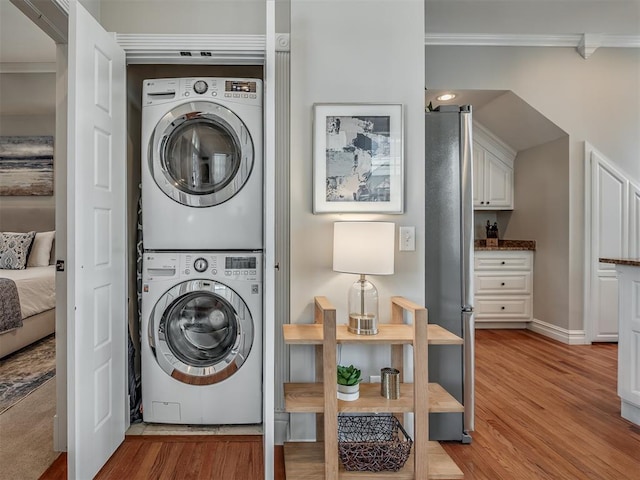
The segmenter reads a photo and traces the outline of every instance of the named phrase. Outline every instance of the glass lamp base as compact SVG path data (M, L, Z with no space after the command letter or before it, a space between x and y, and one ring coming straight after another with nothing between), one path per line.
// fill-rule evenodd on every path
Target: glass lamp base
M378 324L376 316L373 314L363 314L351 313L349 316L348 331L355 334L364 335L374 335L378 333Z

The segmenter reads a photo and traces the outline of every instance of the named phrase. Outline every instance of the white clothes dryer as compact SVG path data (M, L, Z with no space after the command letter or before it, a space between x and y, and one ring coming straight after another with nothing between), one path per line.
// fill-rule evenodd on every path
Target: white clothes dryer
M204 253L146 252L143 256L141 340L141 369L143 420L147 422L179 424L253 424L262 422L262 301L262 252L208 252Z
M257 79L221 78L144 79L143 88L141 150L143 245L145 250L246 250L263 249L263 126L262 81Z

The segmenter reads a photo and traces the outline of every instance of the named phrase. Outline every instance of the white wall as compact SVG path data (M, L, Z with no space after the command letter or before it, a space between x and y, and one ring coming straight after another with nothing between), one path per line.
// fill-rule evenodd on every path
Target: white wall
M456 0L425 0L426 33L475 33L554 34L604 33L615 34L640 34L640 2L635 0Z
M506 47L459 47L427 46L426 51L426 81L430 88L511 90L571 136L573 142L589 141L635 179L640 179L640 163L637 158L640 147L640 77L640 49L622 49L600 48L586 61L572 48Z
M640 147L640 81L640 49L624 49L600 48L586 61L572 48L508 47L462 47L428 46L426 50L426 81L430 88L511 90L569 134L569 214L568 223L570 244L569 269L569 299L567 315L569 330L582 330L584 234L584 142L588 141L610 158L632 179L640 180L640 163L637 158ZM614 92L605 98L604 92Z
M121 33L130 33L203 34L264 34L266 23L266 0L182 0L178 1L162 0L101 0L100 21L106 30ZM277 8L279 12L286 12L286 9Z
M43 135L55 135L55 90L56 84L55 73L2 73L0 77L0 135L4 136ZM53 207L55 196L2 196L0 200L0 211L3 206L16 206L14 205ZM54 169L56 160L54 157Z
M293 0L291 4L291 303L291 323L313 323L313 296L326 295L337 308L338 323L346 323L347 289L357 279L352 275L332 272L332 246L333 222L341 220L381 220L394 222L398 225L416 225L416 252L396 252L395 275L371 277L380 292L380 316L388 319L390 314L390 295L402 295L421 304L424 300L423 256L424 150L424 20L422 0ZM400 103L404 105L405 213L401 215L312 214L312 125L313 103L323 103ZM362 350L346 347L342 351L342 363L354 363L365 368L365 377L388 363L388 351ZM291 381L311 380L313 357L311 347L296 347L291 349ZM312 421L300 426L294 417L291 424L292 438L309 438L313 433Z
M555 141L519 152L515 160L514 171L514 188L516 209L510 213L509 221L505 223L504 237L512 239L536 239L536 248L534 255L534 301L533 308L534 318L564 329L570 329L567 314L569 307L569 261L570 241L567 223L569 216L569 140L566 136Z
M0 115L49 115L53 117L55 113L55 91L56 79L55 72L49 73L0 73ZM2 132L15 128L12 124L5 120L0 125ZM53 134L53 125L48 127L48 134Z

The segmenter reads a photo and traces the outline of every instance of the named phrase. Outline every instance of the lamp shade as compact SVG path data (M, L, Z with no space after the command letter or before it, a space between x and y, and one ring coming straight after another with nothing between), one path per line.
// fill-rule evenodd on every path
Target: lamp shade
M395 233L395 224L386 222L335 222L334 227L333 260L333 270L338 272L377 275L389 275L394 273Z

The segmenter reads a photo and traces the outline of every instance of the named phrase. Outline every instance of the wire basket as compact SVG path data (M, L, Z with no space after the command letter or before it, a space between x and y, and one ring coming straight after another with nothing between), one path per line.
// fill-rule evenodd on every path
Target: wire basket
M394 416L386 415L339 415L338 420L338 443L340 459L346 471L369 471L373 472L386 471L397 471L402 468L408 459L413 441Z

